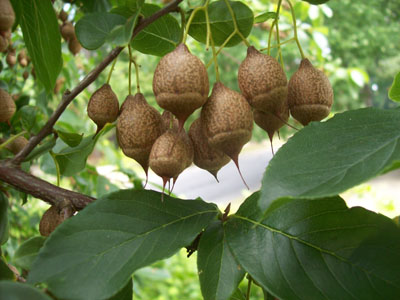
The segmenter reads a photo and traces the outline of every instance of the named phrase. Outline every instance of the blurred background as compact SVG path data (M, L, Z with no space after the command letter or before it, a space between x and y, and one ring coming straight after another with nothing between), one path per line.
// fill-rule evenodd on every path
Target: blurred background
M300 42L306 55L314 66L324 71L333 86L335 96L331 115L351 109L372 106L383 108L398 107L387 95L394 77L400 71L400 0L371 0L367 1L333 0L324 5L314 6L297 0L293 1L297 20ZM222 210L231 202L233 211L254 191L260 188L261 180L272 154L270 143L266 133L255 125L251 142L245 146L239 158L242 173L250 188L246 190L232 162L219 172L219 183L207 172L192 166L180 176L173 191L175 195L185 198L200 197L206 201L217 203ZM63 42L63 54L64 66L53 95L46 95L34 79L31 66L6 68L5 57L1 56L2 71L0 85L8 88L18 102L28 101L35 109L34 131L40 129L60 101L64 89L71 89L96 65L109 53L113 45L106 45L95 51L82 50L78 55L72 56L68 50L67 45ZM142 185L145 177L142 169L137 163L123 155L116 142L115 130L111 130L99 140L94 151L89 157L87 168L77 175L61 178L60 186L98 197L114 190ZM187 260L184 250L173 257L140 270L134 276L135 299L202 299L197 276L195 253ZM342 195L350 206L362 206L393 218L400 215L400 172L392 172L347 191ZM17 247L30 236L38 235L38 224L41 216L48 206L43 202L16 192L12 199L17 205L12 205L10 241L5 245L4 253L12 257ZM88 135L96 132L96 125L87 117L86 107L91 94L107 81L108 67L94 83L76 98L57 123L57 129ZM238 92L237 73L239 65L246 55L246 46L242 44L231 48L225 48L218 57L222 83ZM149 103L161 111L155 101L152 91L152 78L154 70L160 58L133 52L139 66L141 91ZM128 52L124 50L118 58L110 83L121 104L128 94ZM288 78L297 70L301 59L297 46L293 41L283 45L284 68ZM56 170L52 157L48 154L43 156L31 170L34 174L56 184ZM258 49L267 47L270 21L255 25L247 40ZM279 23L281 40L287 40L293 37L293 26L290 11L284 0ZM207 51L205 46L188 37L189 50L207 64L212 58L211 49ZM276 10L276 1L253 0L250 5L256 16L264 12ZM272 145L276 151L296 132L287 126L280 131L280 139L276 135ZM70 20L78 20L82 14L67 3L55 1L55 8L67 10ZM18 54L24 47L22 34L17 30L13 35L13 44ZM150 172L148 189L160 189L162 180ZM212 64L209 70L210 88L215 81L215 73ZM251 299L263 299L260 289L254 288ZM183 6L194 7L203 1L184 1ZM186 123L187 128L199 115L199 109ZM290 118L289 123L299 128L300 124ZM108 0L96 1L107 5ZM276 57L277 51L273 49L271 54ZM160 4L162 1L146 1ZM242 288L247 284L245 279Z

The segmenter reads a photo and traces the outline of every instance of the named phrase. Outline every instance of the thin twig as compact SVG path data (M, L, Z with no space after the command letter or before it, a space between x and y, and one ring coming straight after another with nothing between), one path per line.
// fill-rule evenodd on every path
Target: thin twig
M33 136L25 147L13 158L12 163L16 165L20 165L26 156L47 136L52 133L53 127L61 115L72 101L77 96L92 83L94 82L99 75L120 53L123 49L123 47L116 47L107 55L105 59L88 74L72 91L66 90L62 97L62 101L47 122L36 136ZM163 16L169 13L177 10L178 6L183 0L175 0L151 16L140 21L134 30L132 36L133 39L139 32L152 23Z

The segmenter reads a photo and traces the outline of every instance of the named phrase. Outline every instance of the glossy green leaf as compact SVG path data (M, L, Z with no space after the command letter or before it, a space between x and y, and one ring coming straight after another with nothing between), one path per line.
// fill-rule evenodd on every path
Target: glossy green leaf
M318 5L323 4L328 2L330 0L302 0L311 4Z
M74 147L71 147L59 140L53 150L54 154L53 157L56 159L60 169L60 174L64 176L71 176L79 172L85 168L87 159L92 152L98 139L106 132L115 126L111 124L107 124L96 136L90 135L82 139L78 146Z
M340 196L310 200L311 199L298 199L283 203L274 209L265 217L260 220L239 214L233 216L225 223L226 239L235 257L243 268L266 290L279 299L397 299L400 292L400 228L388 218L359 207L348 209Z
M243 278L244 272L235 260L230 250L226 241L222 224L220 221L216 221L210 225L202 235L198 247L197 264L202 294L205 300L225 300L230 298L237 288L238 285Z
M234 29L233 20L224 0L220 0L211 3L208 8L211 31L214 42L216 46L222 45L229 36L233 33ZM234 12L239 30L245 38L250 34L253 25L254 17L252 10L247 5L242 2L236 1L229 1ZM205 14L204 11L198 11L194 17L191 25L189 29L189 34L195 39L203 43L206 43L206 34L207 30ZM240 43L242 40L236 33L226 45L228 47L236 45Z
M16 282L6 281L0 281L0 299L5 300L28 300L26 299L33 300L53 300L48 295L28 284Z
M145 28L132 40L131 45L133 48L145 54L149 54L159 56L163 56L167 53L175 49L181 38L181 29L177 20L172 15L165 15ZM153 4L144 4L141 12L146 18L158 11L160 7Z
M8 239L9 235L8 218L8 200L6 196L0 190L0 245L4 244Z
M400 110L385 110L374 108L366 108L342 113L325 122L313 122L294 135L276 154L269 164L263 178L261 191L262 195L260 202L261 209L265 211L275 199L288 196L295 197L313 198L337 195L342 192L390 169L400 162Z
M3 280L15 280L15 276L13 272L10 269L7 264L3 259L4 258L0 257L0 281Z
M161 201L161 194L153 191L141 190L121 190L99 199L88 206L74 217L67 220L60 225L47 240L32 268L28 278L31 283L45 282L52 293L61 298L73 299L98 300L105 299L113 295L125 285L133 272L138 269L161 259L171 256L181 248L190 244L200 231L204 228L216 217L218 210L216 206L200 200L180 200L164 195L164 201Z
M56 14L50 1L17 1L21 15L19 21L23 34L26 47L32 60L37 78L41 81L48 92L52 91L55 85L56 80L62 68L61 45L61 37Z
M389 91L389 98L394 101L400 102L400 71L396 76L392 85Z
M117 14L108 13L104 12L93 13L84 15L76 24L75 29L77 37L83 47L90 50L94 50L100 47L105 43L111 32L116 26L120 25L124 25L126 22L126 18Z
M255 23L262 23L268 21L266 20L275 19L276 17L276 13L274 12L266 12L262 14L255 17L254 22Z
M83 134L72 133L59 130L57 130L57 134L59 138L61 138L64 143L71 147L75 147L79 145L83 138Z
M14 256L13 259L14 264L19 267L25 270L30 270L33 262L36 258L39 251L43 245L46 239L45 237L39 236L35 236L26 241L20 245L16 251Z

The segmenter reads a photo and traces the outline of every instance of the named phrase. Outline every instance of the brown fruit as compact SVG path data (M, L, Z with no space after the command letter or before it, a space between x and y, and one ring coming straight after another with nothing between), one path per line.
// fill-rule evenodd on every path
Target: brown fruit
M155 95L157 103L161 107L175 115L179 122L179 129L181 130L186 120L196 109L200 107L206 102L209 91L209 84L207 72L205 67L201 60L189 52L188 47L184 44L180 44L176 49L162 58L158 64L154 73L153 82L153 91Z
M164 130L163 128L163 133L168 130L171 129L178 131L179 125L178 121L171 112L165 110L162 114L162 119Z
M28 71L24 71L23 74L23 79L26 80L29 76L29 72Z
M238 161L238 157L243 146L251 139L253 124L253 115L250 106L244 97L239 93L229 89L220 82L216 82L214 86L211 95L206 103L203 107L201 113L201 119L203 131L210 146L215 149L221 151L230 157L234 162L238 168L239 173L241 174Z
M118 99L116 95L109 84L105 84L94 92L89 101L87 109L88 115L97 125L97 129L96 134L103 128L105 124L113 122L117 119L119 111L119 104Z
M189 130L188 134L193 144L194 152L194 156L193 161L195 165L211 173L216 179L218 182L217 174L220 169L224 166L229 163L230 159L227 155L220 151L210 147L204 134L201 124L201 119L197 118L192 124Z
M9 43L7 39L1 35L0 36L0 52L5 52L7 49L9 45Z
M10 50L12 51L9 51L6 57L6 61L8 65L8 66L12 68L16 63L17 61L16 54L15 50Z
M70 51L74 56L79 53L82 47L77 38L76 37L71 39L68 42L68 47Z
M74 39L76 38L75 34L75 30L73 25L72 23L67 21L68 22L63 23L63 24L61 27L61 34L65 41L70 41L68 40Z
M172 177L175 182L180 173L190 165L193 160L193 147L184 129L180 133L175 130L170 129L159 137L155 142L150 152L149 163L151 169L159 176L163 179L163 191L166 184Z
M333 91L329 80L323 72L313 67L311 63L308 59L303 59L298 70L294 73L289 82L288 89L288 103L291 115L302 124L305 126L312 121L319 121L328 116L333 102Z
M59 213L59 212L56 206L51 206L43 215L40 221L39 226L39 231L42 236L49 236L55 229L55 228L63 222L63 219Z
M161 116L157 110L149 105L144 97L141 93L137 93L136 96L128 95L122 106L123 108L117 122L117 136L120 147L125 155L136 160L141 165L145 172L147 179L148 172L150 151L155 141L163 132L163 125Z
M5 122L9 123L10 120L16 110L16 106L10 94L4 90L0 88L0 122Z
M28 142L28 141L25 137L21 136L20 136L17 138L12 142L5 147L15 155L21 151L26 145Z
M19 63L21 67L27 67L29 63L29 59L25 51L26 50L21 50L18 54L17 58Z
M12 42L11 39L12 33L11 28L5 31L1 32L0 31L0 35L1 35L8 40L8 41L11 46Z
M271 142L272 142L273 137L274 133L278 131L280 128L286 124L289 118L289 110L286 104L285 106L284 104L282 112L277 115L267 112L265 112L254 110L253 114L255 123L260 127L267 132L268 135Z
M66 22L68 18L68 15L63 9L59 12L58 17L64 24Z
M287 79L283 69L276 59L268 55L262 54L252 46L247 49L247 57L240 65L238 73L238 81L240 89L247 100L254 109L275 114L279 112L282 102L286 101L287 95Z
M9 0L0 0L0 31L5 31L9 30L13 26L15 19L15 14L12 6Z

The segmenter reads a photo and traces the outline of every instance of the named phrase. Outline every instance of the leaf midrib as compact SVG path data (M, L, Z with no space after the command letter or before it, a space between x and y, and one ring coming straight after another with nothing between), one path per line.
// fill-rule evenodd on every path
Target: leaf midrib
M199 212L183 217L157 227L149 231L135 236L129 239L111 247L99 253L94 254L89 256L85 259L80 262L80 264L82 264L96 257L99 257L104 255L108 252L114 249L122 246L127 243L129 243L137 239L141 238L154 232L161 229L179 222L188 219L192 217L199 216L209 213L216 213L219 211L215 210L206 210L208 211ZM57 276L58 274L67 273L68 271L76 266L76 264L74 264L69 267L64 269L59 272L51 274L51 276L49 276L44 280ZM92 230L87 230L90 231L94 231Z
M231 217L243 220L253 224L257 226L263 227L271 232L279 234L293 241L293 240L312 248L320 252L320 253L324 253L332 256L364 272L367 276L372 275L389 284L395 287L398 287L394 283L371 272L358 265L357 265L346 259L331 251L320 247L290 234L282 231L276 228L274 228L256 221L238 215L234 215Z

